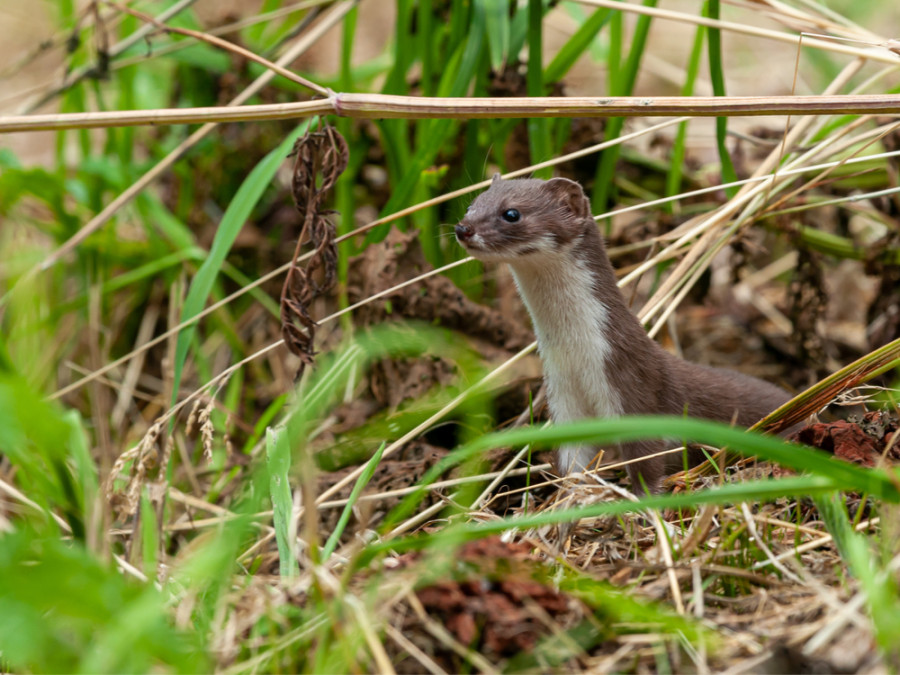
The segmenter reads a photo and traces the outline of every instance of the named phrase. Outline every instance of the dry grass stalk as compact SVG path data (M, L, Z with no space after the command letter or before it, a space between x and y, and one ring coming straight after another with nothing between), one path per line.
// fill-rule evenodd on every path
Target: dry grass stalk
M38 268L29 273L25 278L29 277L41 270L46 270L67 254L108 221L143 190L181 159L187 151L198 143L217 127L215 122L209 122L200 127L132 185L112 201L61 246L46 257ZM325 17L308 32L298 37L277 60L277 64L283 66L291 63L303 54L346 15L353 8L354 3L347 2L335 5ZM273 71L267 70L227 105L232 106L240 106L261 91L276 76Z
M324 96L328 96L328 90L296 74L276 63L270 61L244 48L206 32L198 31L166 25L163 20L158 20L151 16L123 5L106 0L101 0L107 5L114 8L118 11L133 16L163 32L184 35L220 48L257 63L289 80Z
M51 82L43 82L0 96L0 107L9 102L27 100L17 108L16 114L29 114L87 77L96 75L96 67L92 64L71 70L67 73L62 72ZM152 59L161 57L191 47L193 43L186 41L172 41L162 44L153 44L151 53L128 57L115 58L140 40L149 40L149 35L153 30L153 25L148 22L119 42L111 46L108 51L111 62L107 66L110 72L142 64ZM202 32L201 35L216 37L233 33L248 27L275 20L296 12L311 8L316 10L332 0L302 0L282 7L278 9L220 25ZM0 79L4 79L28 65L38 57L62 46L68 36L55 35L18 62L6 67L0 74ZM166 22L197 0L181 0L154 18L158 22ZM309 23L319 12L315 11L304 17L303 24ZM110 12L110 22L117 22L122 14ZM38 95L36 99L30 100L33 95Z
M683 609L716 624L732 627L727 650L743 658L752 653L770 657L770 639L780 634L789 645L801 645L805 653L813 654L830 642L839 630L859 620L860 594L849 601L840 619L818 620L799 629L775 630L785 622L781 602L800 598L793 606L810 615L828 615L841 600L836 592L788 569L784 583L767 574L742 569L734 551L725 549L724 542L735 532L749 531L758 543L787 542L792 549L776 554L766 546L759 569L775 567L790 556L800 555L809 569L828 568L839 560L829 551L810 553L816 548L829 544L830 538L821 537L815 527L798 526L775 508L754 513L744 505L741 510L707 507L690 517L690 528L679 530L655 515L652 529L637 516L623 518L627 533L618 541L600 538L597 521L576 524L568 537L567 557L602 578L637 571L641 580L632 580L636 591L657 597L672 596ZM748 189L751 197L724 206L716 221L694 222L678 234L679 246L671 246L651 257L657 262L696 250L701 253L678 269L670 289L644 310L664 320L715 253L743 227L765 215L779 189L787 189L789 177L813 170L806 164L824 153L835 155L851 144L859 144L864 134L851 135L848 129L846 138L799 150L791 169L779 170L777 176L757 176L758 189ZM252 589L244 589L219 607L215 618L216 646L226 663L237 657L243 636L274 606L287 601L279 579L259 577ZM387 612L396 605L391 601L371 614L350 595L340 599L356 616L374 662L385 671L393 665L377 633L383 629L404 649L418 648L390 625ZM654 634L621 638L600 656L593 657L593 666L620 667L626 660L654 654L662 637ZM190 402L194 407L188 423L199 417L205 450L212 445L211 402L201 409L200 393L219 383L221 378L277 347L277 342L240 361L165 414L165 420ZM439 642L488 673L500 667L465 646L427 614L411 593L407 600ZM318 630L327 618L315 617L247 661L233 664L228 672L240 672L266 666L272 655ZM164 524L168 532L219 524L234 516L226 509L168 488L167 493L174 503L211 512L217 517ZM298 592L306 592L312 583L320 583L338 598L344 590L336 576L345 559L335 554L333 566L308 563L307 572L296 586ZM496 479L480 496L468 517L478 521L498 518L491 510L491 493L498 479L525 471L512 468L523 452L499 472L479 477ZM589 493L569 484L547 508L565 508L586 499L608 499L619 495L596 487ZM705 597L702 587L718 578L741 579L760 587L737 592L733 597ZM127 460L134 460L133 471L142 471L140 457L148 454L148 433L137 447L121 456L109 476L110 482L121 473ZM445 506L439 503L401 523L387 538L406 532L433 518ZM349 476L304 509L310 517L324 509L345 504L345 500L324 500L359 474ZM271 546L272 528L262 525L260 535L240 557L247 562ZM396 450L448 412L466 396L462 396L391 446ZM530 536L537 550L553 551L552 530L528 533L510 532L517 537ZM688 654L701 672L721 665L721 660L710 665L704 646ZM178 622L187 627L194 599L182 595L177 612ZM558 639L564 639L557 625L536 606L530 609ZM441 672L440 667L420 649L416 659L431 672ZM409 490L392 490L362 497L370 501L396 496ZM619 562L620 569L605 569L593 562L604 559ZM464 480L450 479L431 486L435 490L461 484ZM384 294L440 271L436 270L397 285ZM148 343L141 342L124 360L142 352ZM811 131L797 134L799 147L810 138ZM173 438L168 437L161 456L172 451ZM381 293L365 299L345 312L380 297ZM220 306L249 289L245 288L215 306ZM492 372L486 380L501 374L507 364ZM662 564L658 564L652 546L658 546ZM188 324L181 324L167 332L169 337ZM105 370L97 369L87 381L98 378ZM315 536L311 534L301 545L308 547ZM827 174L818 174L811 180L821 182ZM261 512L259 518L271 518L271 512ZM158 436L163 419L154 424ZM140 487L139 483L129 482L129 490ZM134 535L135 528L119 533ZM428 204L444 201L446 194ZM680 597L688 587L691 596ZM779 201L793 199L793 192ZM282 273L283 267L265 278ZM866 521L858 529L875 523ZM301 510L295 506L295 519Z
M739 227L750 222L749 215L755 213L763 196L768 200L772 185L778 181L777 168L787 148L792 148L814 122L814 118L805 118L788 132L782 145L775 148L756 170L753 177L760 177L772 173L772 178L757 185L744 185L735 196L707 217L701 218L699 223L669 247L673 248L702 232L701 238L691 246L689 251L655 293L638 313L639 318L645 322L659 312L658 320L648 333L653 337L664 325L666 320L707 268L713 257L734 235ZM828 87L828 92L839 91L862 64L859 59L844 69L841 73ZM728 228L724 236L717 235L742 208L744 212L737 217L734 225ZM645 262L642 268L650 270L652 258ZM629 277L638 275L636 270ZM663 303L667 306L663 312ZM787 168L794 168L789 164Z
M22 106L23 114L37 109L87 77L97 76L99 67L94 63L59 73L62 79L62 83L56 84L56 77L53 85L49 87L42 85L41 89L47 89L36 101L30 101ZM106 63L147 37L154 30L150 24L140 27L122 40L107 48L105 59ZM177 15L197 1L195 0L180 0L157 15L154 20L163 22ZM46 52L45 44L42 44L16 65L8 67L0 77L5 77ZM121 13L111 13L107 16L94 13L98 24L113 29L120 21ZM50 44L61 48L72 36L59 34L50 40ZM27 95L28 91L20 91L15 93L17 101ZM95 13L100 8L95 8Z
M289 269L291 263L286 263L208 307L187 320L173 327L125 355L92 372L81 379L62 388L50 396L53 400L78 389L92 380L116 368L191 325L250 291L283 274ZM505 174L504 178L514 178L527 175L542 168L556 166L564 162L599 152L609 147L630 141L683 121L688 118L677 118L629 134L625 134L614 140L597 144L581 150ZM484 188L490 184L490 180L484 180L468 187L444 194L375 220L335 239L336 244L365 233L379 226L394 222L412 214ZM351 306L322 319L322 324L373 301L433 275L439 274L471 261L470 257L423 274L363 300ZM281 343L275 343L253 356L260 357ZM308 252L296 258L297 263L306 261L313 253ZM72 244L72 239L66 245Z
M629 3L621 4L611 0L578 0L581 4L617 10L726 31L733 33L818 49L893 65L897 65L898 61L893 53L893 42L877 38L870 45L871 49L864 49L850 45L812 38L805 38L795 33L787 33L763 28L746 24L708 18L676 11ZM844 32L845 28L833 23L831 29ZM855 33L847 37L863 38L867 36ZM815 26L818 22L809 24Z
M201 107L189 109L166 109L0 117L0 134L7 133L156 125L227 123L308 118L313 116L334 115L356 119L463 119L656 117L679 116L705 117L740 116L867 114L900 115L900 94L714 97L619 97L435 98L373 94L338 93L321 100L228 107Z

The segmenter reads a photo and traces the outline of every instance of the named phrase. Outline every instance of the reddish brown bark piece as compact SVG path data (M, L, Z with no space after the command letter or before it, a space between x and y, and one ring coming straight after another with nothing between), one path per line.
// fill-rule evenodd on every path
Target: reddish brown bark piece
M580 615L581 603L530 577L527 572L535 570L524 563L536 559L526 543L506 543L496 537L467 543L459 549L457 559L474 565L476 571L467 579L446 581L423 588L417 592L418 598L427 611L441 621L460 643L499 656L510 656L523 651L530 651L548 631L532 608L536 606L547 616L558 618L574 613ZM513 570L508 569L513 562Z
M812 424L791 435L790 439L827 451L844 460L868 466L874 466L886 449L891 448L887 457L900 458L897 448L891 445L892 436L897 432L897 422L892 415L878 411L872 411L865 414L859 422L852 419L833 422Z
M438 615L457 640L468 647L478 644L498 656L512 655L522 651L531 651L546 630L527 604L534 603L550 616L557 616L570 610L572 601L557 591L533 580L509 579L495 584L483 578L461 582L449 581L434 585L421 590L417 593L419 600L429 613Z
M489 537L468 542L459 549L458 557L463 560L474 561L486 558L492 558L506 561L515 560L537 560L532 551L532 547L523 541L507 543L496 537Z
M866 466L874 466L877 453L874 441L864 433L857 424L841 420L833 423L817 423L804 428L796 433L796 440L832 453L837 457Z

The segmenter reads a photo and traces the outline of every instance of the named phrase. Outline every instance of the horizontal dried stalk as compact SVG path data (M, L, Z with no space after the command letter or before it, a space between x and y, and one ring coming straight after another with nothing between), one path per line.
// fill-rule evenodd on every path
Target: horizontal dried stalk
M474 119L483 118L589 117L732 116L851 114L900 114L900 94L724 97L546 97L524 98L438 98L368 94L340 93L321 100L236 107L211 107L120 111L0 117L0 133L147 125L274 120L332 114L353 118L407 118L411 119L440 118Z

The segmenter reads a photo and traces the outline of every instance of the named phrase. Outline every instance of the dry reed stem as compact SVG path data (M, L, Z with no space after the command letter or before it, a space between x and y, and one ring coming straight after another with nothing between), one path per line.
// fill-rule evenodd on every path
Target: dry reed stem
M202 318L288 270L290 263L285 264L237 290L228 296L206 308L194 316L103 367L53 393L49 398L57 399L73 391L158 344L173 334L199 322ZM554 166L564 162L579 158L651 133L690 118L679 118L654 125L593 146L505 174L505 179L528 175L537 170ZM459 189L411 206L357 228L337 238L335 243L340 243L382 225L393 222L414 213L489 186L491 180L485 180L463 188ZM367 302L405 286L407 282L358 303L353 307L358 307ZM74 237L52 254L57 258L61 257L63 248L73 248ZM438 269L434 273L446 272L458 263L451 264ZM309 251L296 260L301 263L313 254ZM322 321L335 318L344 312L340 312ZM423 279L433 273L427 273L416 279ZM691 197L695 193L683 193ZM87 223L86 229L93 223ZM269 346L274 348L278 343ZM81 242L75 241L74 246Z
M400 632L389 623L385 623L384 628L386 635L396 642L399 647L400 647L425 668L431 675L448 675L445 671L426 654Z
M591 6L611 9L700 26L728 31L734 33L808 47L894 65L900 65L900 60L888 47L888 40L882 40L866 49L813 38L804 38L800 35L782 32L730 21L716 20L675 11L609 0L578 0L579 3Z
M87 223L74 235L57 249L49 254L39 267L26 274L24 278L29 278L38 272L49 268L107 222L120 210L129 203L143 190L179 160L185 153L213 130L217 124L209 122L195 131L139 179L119 195ZM276 62L279 66L291 63L314 44L353 7L353 3L345 3L335 6L329 14L308 33L301 36ZM267 70L230 102L228 106L239 106L256 94L275 77L275 72Z
M54 86L47 91L36 101L27 102L21 109L24 114L35 110L48 102L60 93L95 73L97 65L89 64L64 73L62 82ZM147 37L155 29L150 25L143 25L123 39L110 47L107 51L110 60L117 56ZM164 22L176 16L184 10L194 4L198 0L180 0L162 12L154 19ZM109 19L118 19L120 15L114 14ZM17 97L21 97L25 92L17 92ZM65 42L69 37L65 37L62 41Z
M205 32L170 26L153 17L123 5L107 0L101 0L107 5L119 11L135 17L161 31L179 34L211 45L240 56L258 64L293 82L324 96L328 95L327 89L298 75L278 64L273 62L231 42Z
M776 96L686 97L581 97L437 98L375 94L335 93L324 99L291 103L97 112L0 117L0 134L41 131L185 124L206 124L300 119L318 115L333 115L356 119L464 119L654 117L683 116L704 117L741 116L863 114L900 115L900 94Z
M893 41L881 39L869 32L858 29L852 36L826 36L814 37L771 30L739 23L710 19L679 12L606 0L580 0L585 4L655 17L709 27L766 39L802 46L854 56L871 61L882 62L893 66L900 65ZM819 30L830 28L837 32L846 28L838 24L826 25L822 21L788 8L780 7L778 12L767 13L779 20L786 19L788 23L793 19L805 20ZM149 26L144 26L112 49L112 56L116 55L134 43L149 32ZM834 41L844 39L859 42L870 41L871 47L866 49ZM143 124L162 123L160 118L140 120L134 119L127 124ZM197 39L214 40L213 31L196 34ZM25 130L14 127L4 127L4 120L0 117L0 131ZM226 119L212 119L208 117L201 119L194 117L192 121L226 121ZM156 21L163 22L174 12L162 13ZM306 83L320 91L324 95L327 91L314 83ZM183 118L177 118L172 123L190 121ZM347 102L348 108L355 105L351 98ZM80 71L75 72L79 78L85 75ZM62 87L71 86L71 82L67 81ZM646 115L648 111L642 111L635 114ZM318 109L308 114L326 111ZM232 117L228 117L228 121L238 121ZM62 127L43 127L47 128L64 128ZM189 0L182 0L183 4ZM658 112L650 114L664 114Z
M645 304L637 316L645 323L661 310L661 315L649 333L652 337L660 330L669 314L675 309L712 259L714 253L727 243L728 236L714 242L717 233L741 207L764 194L768 197L771 187L777 180L777 174L771 174L771 179L754 186L743 186L736 195L695 228L696 232L704 232L700 240L688 252L656 292ZM760 177L776 170L784 154L785 148L792 148L813 122L813 118L803 118L786 136L782 145L775 148L754 172L753 177ZM838 91L863 64L858 60L847 66L829 86L827 92ZM736 230L746 218L742 213L731 232ZM672 299L680 285L682 291ZM663 312L664 303L668 304Z

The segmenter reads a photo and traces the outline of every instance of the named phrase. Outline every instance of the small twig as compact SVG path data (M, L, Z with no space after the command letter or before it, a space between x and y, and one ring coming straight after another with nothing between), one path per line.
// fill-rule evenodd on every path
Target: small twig
M371 618L367 614L360 600L355 596L348 594L344 598L344 603L350 607L357 619L356 623L360 628L371 653L374 658L377 665L377 673L393 674L395 671L391 662L371 623Z
M525 446L517 452L515 456L508 462L502 471L497 472L490 484L486 487L472 505L471 510L477 510L483 508L496 487L508 476L514 474L514 466L519 463L529 450L529 446Z
M452 634L436 621L428 615L415 593L409 592L406 599L422 623L425 630L454 652L484 673L498 673L498 669L477 652L468 648L455 639Z
M754 518L747 505L746 502L742 502L740 507L750 534L757 546L766 556L767 560L781 572L784 576L801 585L804 583L798 576L786 567L777 559L758 532Z
M137 18L156 27L163 32L180 34L216 46L259 64L273 71L291 81L326 97L329 95L329 91L325 88L302 77L273 62L231 42L207 33L184 28L170 26L147 14L123 5L107 0L103 0L107 5Z
M37 266L24 275L18 283L31 278L38 273L51 267L61 258L80 244L89 236L110 220L115 214L134 199L140 192L172 166L192 147L201 141L216 127L215 123L209 122L195 131L140 178L105 207L76 233L50 254ZM357 3L346 2L335 6L327 16L286 50L277 63L282 66L291 63L322 37L328 30L345 16ZM225 107L240 106L264 88L275 76L275 72L267 69Z
M418 662L433 675L446 675L447 671L443 670L438 664L420 649L411 641L389 623L385 623L384 627L386 634L392 639L413 658Z
M771 564L775 561L781 561L801 554L828 544L832 542L833 538L829 533L816 539L795 547L775 556L772 560L765 560L755 563L751 569L761 569ZM880 523L880 518L874 518L874 519L862 521L853 529L857 532L859 532Z
M24 108L24 112L30 112L39 108L59 94L65 91L87 77L91 77L97 75L99 71L98 65L92 63L68 72L62 82L45 93L36 101L31 102ZM108 48L106 55L107 60L114 58L142 40L152 31L151 25L147 24L139 28L119 42ZM180 0L162 12L154 20L165 21L181 12L188 7L196 2L196 0Z

